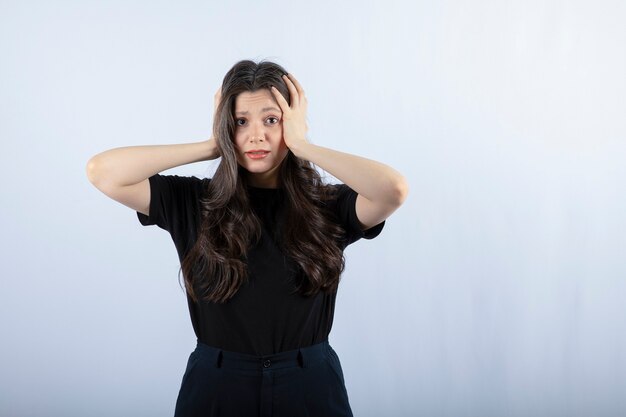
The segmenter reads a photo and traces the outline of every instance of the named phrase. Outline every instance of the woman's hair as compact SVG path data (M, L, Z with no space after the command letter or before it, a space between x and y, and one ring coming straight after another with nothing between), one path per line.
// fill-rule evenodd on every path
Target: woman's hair
M269 89L273 84L291 104L289 89L281 77L287 73L280 65L266 61L256 62L243 60L234 65L226 74L222 83L221 100L215 112L213 130L221 160L200 201L201 218L196 242L181 263L187 292L195 302L201 299L214 302L224 302L231 298L248 278L246 259L248 248L259 240L261 235L261 222L251 207L248 195L246 170L238 164L234 142L235 128L235 101L240 93ZM323 184L319 174L308 161L298 158L290 150L279 168L278 186L282 189L285 200L281 244L283 252L297 264L299 278L294 283L294 291L306 296L313 295L320 291L336 291L344 265L343 251L337 242L345 233L325 206L326 202L333 197L334 187Z

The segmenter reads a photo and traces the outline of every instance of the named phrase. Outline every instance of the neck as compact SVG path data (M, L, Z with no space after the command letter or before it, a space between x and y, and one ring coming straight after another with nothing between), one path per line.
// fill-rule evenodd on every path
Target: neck
M247 181L249 185L259 188L278 188L278 178L276 173L267 172L265 173L248 173L247 177Z

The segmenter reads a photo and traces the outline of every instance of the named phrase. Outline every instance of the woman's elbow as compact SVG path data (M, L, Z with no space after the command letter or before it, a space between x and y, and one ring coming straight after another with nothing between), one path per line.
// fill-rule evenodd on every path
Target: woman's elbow
M409 192L409 188L408 183L404 177L400 175L394 182L392 189L393 189L393 201L394 205L399 206L403 204L407 197Z

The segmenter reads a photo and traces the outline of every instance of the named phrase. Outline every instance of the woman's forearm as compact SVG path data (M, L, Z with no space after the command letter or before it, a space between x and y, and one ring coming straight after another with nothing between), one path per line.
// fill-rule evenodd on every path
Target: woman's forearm
M88 178L93 183L121 186L132 185L142 181L155 174L174 167L196 162L215 159L219 156L214 139L191 143L164 145L152 145L121 147L108 150L93 156L88 162L86 168Z
M398 207L405 199L408 192L408 186L404 177L391 167L376 161L309 143L300 143L296 149L290 149L297 157L308 160L333 175L368 200Z

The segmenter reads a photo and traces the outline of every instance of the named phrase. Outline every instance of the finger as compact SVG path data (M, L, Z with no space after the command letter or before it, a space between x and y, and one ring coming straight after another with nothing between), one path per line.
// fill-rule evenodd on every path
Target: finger
M219 104L221 99L221 86L216 92L214 96L214 104L216 108Z
M307 103L307 99L306 97L303 89L299 83L292 74L289 74L290 79L296 88L298 92L299 100L300 105L305 107L306 108Z
M296 88L301 98L305 98L305 94L303 89L301 85L298 80L297 80L293 74L289 73L288 75L290 80L292 81Z
M283 113L289 110L289 104L277 88L273 86L271 86L270 90L281 108L283 112Z
M221 86L217 91L214 96L214 115L216 115L221 99Z
M292 99L291 101L292 105L299 105L300 103L300 97L297 90L295 86L291 80L286 74L282 76L290 92L290 93Z

